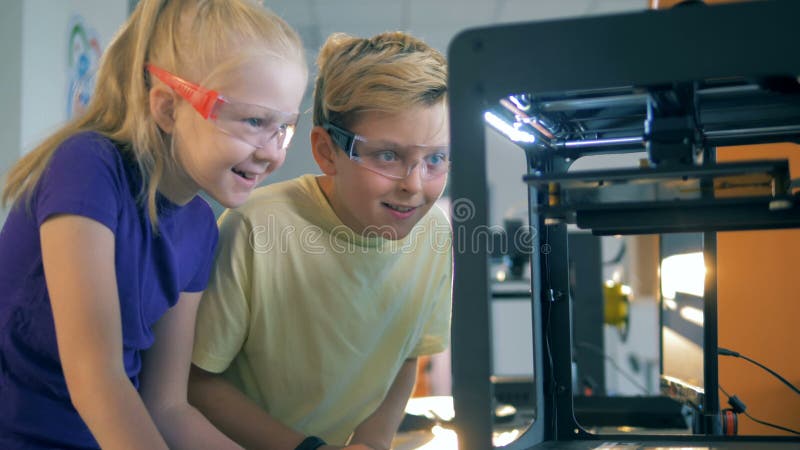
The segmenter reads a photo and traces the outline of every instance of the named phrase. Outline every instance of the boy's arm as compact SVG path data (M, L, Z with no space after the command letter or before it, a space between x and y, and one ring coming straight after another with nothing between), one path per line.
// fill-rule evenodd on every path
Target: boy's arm
M190 370L188 393L189 403L199 410L219 429L247 449L282 450L292 450L307 436L281 423L219 374L203 369L206 365L202 356L208 352L216 354L218 359L232 360L247 338L250 309L247 296L252 295L249 278L254 272L252 238L258 239L256 229L246 216L236 210L226 210L219 219L219 239L216 258L225 261L217 264L210 276L208 287L199 308L194 346L195 358ZM220 368L207 367L216 371Z
M154 327L155 341L153 345L144 355L140 392L156 424L171 448L202 449L242 449L238 445L218 430L198 411L189 404L187 399L188 381L196 314L202 292L185 292L180 295L179 301L161 317Z
M356 429L350 442L352 444L363 444L375 450L390 450L392 440L404 416L404 412L416 380L417 364L417 357L408 359L404 362L386 396L375 412L362 422Z
M247 449L279 450L294 449L306 436L286 426L271 416L221 376L192 365L189 380L189 402L197 408L222 431Z
M294 449L305 439L305 435L286 426L271 416L227 381L220 375L208 372L192 364L189 386L189 401L202 412L224 432L245 448L255 450L281 450ZM324 445L317 450L372 450L370 446L352 445L342 447L331 445Z

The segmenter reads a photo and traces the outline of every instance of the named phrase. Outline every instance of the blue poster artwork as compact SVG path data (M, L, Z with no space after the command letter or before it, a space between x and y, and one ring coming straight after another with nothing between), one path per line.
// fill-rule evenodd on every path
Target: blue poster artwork
M86 26L82 17L77 15L72 17L69 24L68 55L67 67L68 72L67 77L68 82L67 93L67 118L71 119L81 114L88 104L94 89L95 75L102 52L98 35L94 30Z

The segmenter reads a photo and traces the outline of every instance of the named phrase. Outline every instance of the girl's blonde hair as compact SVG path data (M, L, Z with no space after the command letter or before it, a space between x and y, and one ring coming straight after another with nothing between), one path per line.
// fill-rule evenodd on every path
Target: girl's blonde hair
M320 51L317 61L319 72L316 79L314 92L313 123L318 127L328 122L347 127L357 120L359 113L370 111L397 113L414 106L431 106L446 99L447 83L447 61L441 53L420 40L402 32L386 32L367 39L353 37L342 33L333 34L327 40Z
M297 33L287 23L255 1L247 0L141 0L129 18L116 35L102 57L96 78L96 89L85 112L62 127L19 161L9 172L2 196L2 204L30 199L30 194L42 175L53 153L64 140L77 132L91 130L104 135L116 142L123 151L133 156L142 175L143 183L139 199L147 204L151 223L157 227L156 192L167 165L177 164L171 152L171 138L159 129L150 112L149 88L144 69L145 63L153 63L181 77L201 84L212 83L252 58L269 56L282 58L305 67L302 43Z

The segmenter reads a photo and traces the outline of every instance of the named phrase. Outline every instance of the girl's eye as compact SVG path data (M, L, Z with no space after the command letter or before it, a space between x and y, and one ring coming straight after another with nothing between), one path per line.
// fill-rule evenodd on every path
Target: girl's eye
M251 117L253 118L246 118L244 121L250 126L254 128L260 128L263 126L264 120L259 118Z

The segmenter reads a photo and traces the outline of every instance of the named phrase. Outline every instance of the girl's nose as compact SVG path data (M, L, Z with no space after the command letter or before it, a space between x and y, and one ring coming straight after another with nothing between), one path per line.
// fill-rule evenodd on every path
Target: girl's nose
M271 139L258 148L254 151L254 157L259 160L268 161L272 164L281 164L285 157L286 150L280 146L277 139Z

